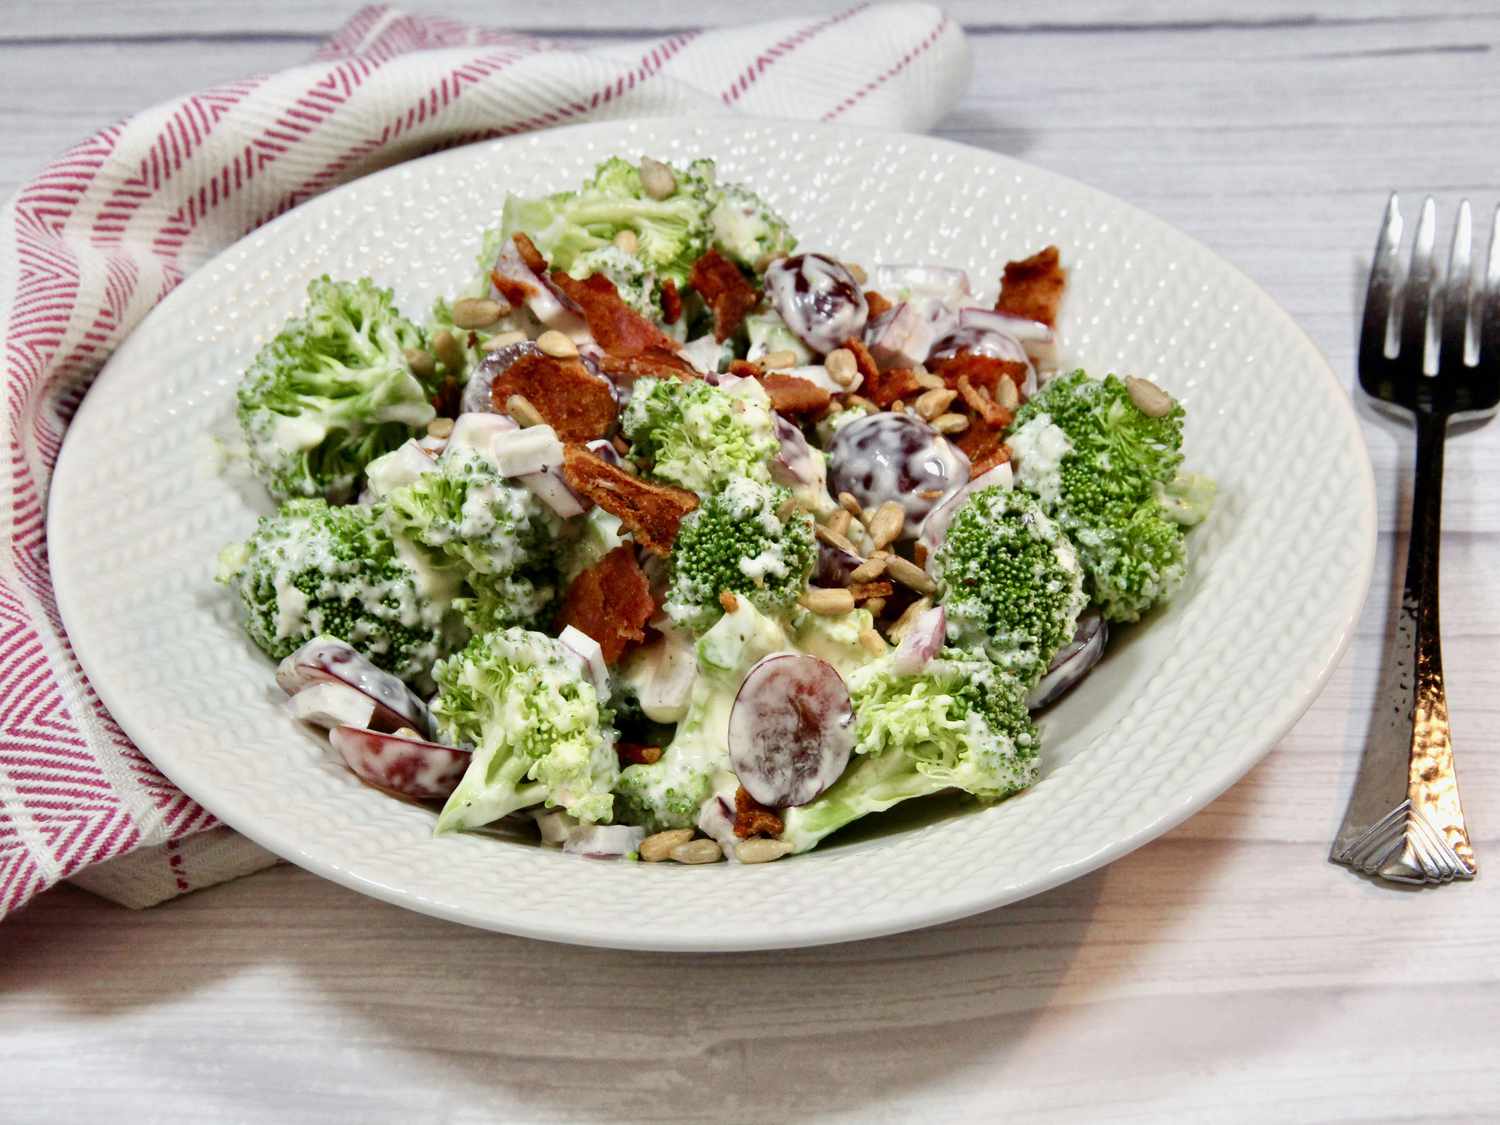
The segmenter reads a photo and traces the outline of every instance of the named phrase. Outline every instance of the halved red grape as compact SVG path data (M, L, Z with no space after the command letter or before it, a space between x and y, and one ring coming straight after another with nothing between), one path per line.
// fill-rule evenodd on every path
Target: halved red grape
M425 734L432 731L428 708L399 678L378 668L346 642L331 636L323 635L310 640L281 662L276 673L277 684L291 696L313 683L332 682L343 684L370 698L375 705L371 723L378 731L394 731L407 726Z
M775 260L767 267L764 280L766 292L773 306L791 331L819 355L827 354L863 332L868 315L868 305L859 284L843 263L824 255L808 253Z
M731 712L728 729L729 757L742 786L760 803L774 809L795 806L812 801L838 779L848 762L854 741L852 705L845 681L830 663L807 654L777 653L761 659L744 677Z
M914 304L904 301L887 310L867 325L864 340L880 370L898 367L915 368L926 361L935 339L933 322Z
M837 431L829 455L829 489L835 495L847 490L865 508L875 508L887 500L897 500L906 510L909 527L915 528L941 499L967 482L969 474L968 458L927 423L912 415L881 412L850 422Z
M330 741L352 771L370 784L418 799L444 799L453 792L469 765L471 756L469 751L367 729L341 725L330 731Z
M466 413L495 412L492 398L492 385L495 379L523 356L541 353L536 345L527 339L497 349L486 354L474 370L466 384L461 400L460 411Z
M1073 639L1055 654L1045 674L1028 696L1027 705L1030 710L1039 710L1050 705L1077 685L1101 659L1108 640L1108 625L1097 609L1089 609L1080 616Z

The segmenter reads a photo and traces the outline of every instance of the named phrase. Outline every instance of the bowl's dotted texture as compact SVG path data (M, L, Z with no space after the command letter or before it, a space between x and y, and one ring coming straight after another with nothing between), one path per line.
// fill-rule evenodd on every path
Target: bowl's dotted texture
M723 119L598 124L483 145L400 166L308 203L219 256L172 294L119 351L72 425L52 493L50 535L55 578L72 638L95 685L124 728L171 778L225 821L293 861L392 901L473 924L562 940L659 948L738 948L835 940L920 925L1012 900L1097 866L1181 820L1245 772L1309 703L1340 650L1363 596L1373 552L1374 514L1367 456L1345 396L1310 343L1255 285L1186 237L1099 192L1001 157L926 138ZM589 861L481 836L431 838L432 814L364 787L281 709L270 663L239 634L227 595L211 579L219 547L248 533L263 503L237 474L216 472L208 433L232 433L233 389L242 366L299 306L310 277L374 275L417 318L472 271L481 228L496 223L506 190L535 194L575 185L605 155L647 153L673 160L712 154L725 177L748 182L787 216L805 246L863 263L923 261L963 265L988 304L1002 263L1055 241L1072 272L1063 325L1068 356L1093 370L1148 375L1187 403L1189 465L1219 479L1221 500L1209 522L1192 535L1193 575L1174 604L1118 643L1098 673L1045 721L1044 777L1032 791L1001 805L863 843L762 866L685 867Z

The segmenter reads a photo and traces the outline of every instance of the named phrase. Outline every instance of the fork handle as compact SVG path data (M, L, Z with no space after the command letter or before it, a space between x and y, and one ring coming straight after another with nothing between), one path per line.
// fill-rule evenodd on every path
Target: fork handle
M1439 608L1439 555L1444 445L1448 418L1419 412L1416 417L1416 470L1406 574L1394 645L1388 655L1381 698L1383 709L1374 722L1347 817L1336 841L1332 858L1368 873L1402 883L1433 883L1474 876L1474 857L1461 806L1452 751L1441 654Z

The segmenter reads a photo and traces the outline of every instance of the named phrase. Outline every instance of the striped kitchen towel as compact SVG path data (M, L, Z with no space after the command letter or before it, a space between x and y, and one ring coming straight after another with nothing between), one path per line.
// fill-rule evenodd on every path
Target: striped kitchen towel
M377 7L362 9L306 65L185 96L108 127L51 163L0 210L0 322L4 323L7 456L0 477L0 917L65 878L128 906L141 907L266 866L275 858L225 828L157 771L103 708L70 647L51 591L45 525L48 482L66 427L104 361L136 323L192 270L260 224L327 189L402 160L472 141L598 118L732 111L921 131L955 104L969 76L963 31L941 11L924 4L864 4L823 16L576 50L545 40Z

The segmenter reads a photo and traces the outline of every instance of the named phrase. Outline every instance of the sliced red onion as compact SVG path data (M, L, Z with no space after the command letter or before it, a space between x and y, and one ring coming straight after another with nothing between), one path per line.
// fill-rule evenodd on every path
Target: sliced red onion
M517 423L506 415L496 413L474 412L459 415L449 436L445 453L471 450L493 463L493 443L501 435L519 430Z
M623 459L611 441L601 438L591 440L585 443L585 447L601 459L613 466L621 468L625 467Z
M868 305L861 289L851 273L841 262L821 254L810 253L777 259L768 266L764 275L765 289L771 303L792 333L800 339L816 354L823 355L839 347L848 339L861 337L868 315Z
M563 464L563 445L550 425L543 424L497 434L490 445L491 457L502 476L517 477L558 469Z
M563 845L574 831L580 826L578 820L561 809L555 810L533 810L532 815L538 829L542 843L552 845Z
M588 502L568 485L559 469L519 476L515 479L559 516L565 519L584 514L588 509Z
M435 469L436 464L433 456L417 440L408 440L395 450L370 462L366 469L366 489L373 498L382 498L399 488L412 484L423 475Z
M645 835L644 829L638 826L616 825L582 825L571 833L563 845L563 852L598 859L617 859L636 852Z
M796 653L775 653L761 659L745 676L730 713L727 738L731 762L742 786L759 802L774 809L802 805L817 797L837 780L847 764L854 742L852 707L847 687L835 667L818 657Z
M310 640L282 661L276 672L277 684L291 696L317 683L340 683L368 697L374 703L374 713L370 722L376 729L394 731L407 726L429 734L432 729L428 707L399 678L377 667L345 641L324 634Z
M368 728L375 712L375 701L362 692L339 682L322 682L305 687L287 699L287 708L294 718L329 730L342 724Z
M592 339L584 320L573 304L553 286L549 278L541 277L530 269L522 259L512 239L506 239L496 260L495 273L526 286L526 305L534 317L546 326L563 332L578 342Z
M419 799L445 798L453 792L470 763L470 752L425 741L341 724L331 731L329 740L351 770L364 780L381 788Z
M716 776L714 790L700 807L696 822L697 828L720 844L725 855L731 862L735 862L735 848L740 841L733 830L736 815L735 800L740 781L732 774L724 773Z
M925 611L907 628L892 656L892 671L899 675L916 675L942 650L946 637L946 615L943 606L937 605Z
M929 569L937 549L945 539L948 528L953 518L971 494L979 490L993 486L1009 489L1013 486L1013 476L1011 467L1008 461L992 468L946 496L935 506L922 523L917 541L926 548Z
M597 697L601 703L608 698L610 690L610 676L601 648L596 640L572 625L567 625L558 636L559 643L579 657L585 672L595 688Z
M904 299L917 298L933 298L955 308L973 294L966 271L949 267L913 264L884 264L876 266L874 273L874 288L883 294Z
M683 345L679 350L681 355L701 373L707 375L718 374L719 362L724 352L724 346L709 333Z
M901 367L912 368L919 366L927 359L934 343L933 324L915 305L904 301L887 310L868 324L865 333L865 341L878 367L882 370Z
M1030 710L1039 710L1050 705L1077 685L1101 659L1108 640L1108 626L1098 609L1088 609L1080 616L1073 639L1054 656L1045 674L1028 696L1027 705Z
M770 469L773 482L788 487L815 484L820 480L820 467L812 450L800 428L773 411L774 431L780 443L778 451L771 463Z
M532 341L520 341L487 353L475 368L465 386L459 409L465 413L496 413L492 395L492 385L495 379L523 356L541 353Z
M649 662L649 675L639 691L638 697L641 709L649 719L659 722L678 722L686 715L698 672L695 643L691 635L663 623L660 637L647 646L640 658Z

